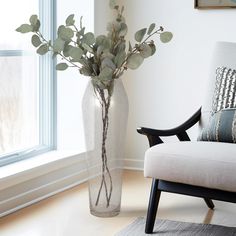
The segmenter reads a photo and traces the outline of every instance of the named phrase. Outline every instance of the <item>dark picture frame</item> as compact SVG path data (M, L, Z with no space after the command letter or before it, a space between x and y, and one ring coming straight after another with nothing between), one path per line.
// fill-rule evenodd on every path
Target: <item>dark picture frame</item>
M236 8L236 0L195 0L194 3L194 7L197 9L225 9Z

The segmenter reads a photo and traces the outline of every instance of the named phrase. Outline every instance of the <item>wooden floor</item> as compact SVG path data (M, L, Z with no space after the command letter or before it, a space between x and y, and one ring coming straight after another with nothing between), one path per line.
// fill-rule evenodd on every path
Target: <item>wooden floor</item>
M145 215L147 206L151 181L150 179L144 179L142 172L132 171L125 171L124 176L122 203L122 209L119 216L111 218L98 218L90 215L88 207L88 193L86 183L52 197L0 219L0 236L95 236L111 236L130 223L137 217ZM212 223L236 227L236 204L226 203L215 201L216 209L213 211L209 210L202 199L172 194L164 193L161 197L160 206L157 218L182 221Z

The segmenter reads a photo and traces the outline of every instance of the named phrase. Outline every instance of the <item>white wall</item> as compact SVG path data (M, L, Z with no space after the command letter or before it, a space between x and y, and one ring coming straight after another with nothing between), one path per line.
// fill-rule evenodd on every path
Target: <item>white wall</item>
M147 26L153 22L164 27L174 33L174 38L172 42L166 45L162 44L157 41L157 53L151 58L147 59L139 69L134 71L128 71L123 77L129 100L130 109L126 147L126 158L142 160L144 153L148 146L146 139L140 135L136 133L136 127L141 126L146 126L160 128L170 128L175 126L182 122L201 106L203 98L202 97L205 91L209 65L210 63L214 42L221 40L226 41L236 41L236 34L234 28L234 23L236 20L236 10L232 9L224 10L196 10L193 6L193 0L183 0L179 1L175 0L127 0L119 0L124 3L126 17L129 28L129 38L133 38L133 34L139 29ZM86 82L80 82L79 74L71 70L59 75L58 81L59 91L65 91L67 83L73 84L73 90L68 90L65 96L59 97L59 107L58 111L60 119L58 122L60 127L59 132L63 133L64 137L59 142L60 145L69 148L78 144L83 130L79 123L76 129L69 123L64 121L72 119L74 120L81 119L79 103L73 107L71 106L73 99L81 99L78 88L84 88ZM108 6L109 0L94 0L95 16L95 34L104 34L108 20L111 18L112 14ZM81 15L85 10L81 8L79 1L73 0L62 1L58 1L60 20L65 19L65 17L73 12L77 15ZM74 143L67 142L68 138L72 133L74 136ZM74 108L73 118L68 116ZM196 136L196 129L191 132L192 136ZM65 107L70 111L60 113ZM69 6L68 1L73 4Z
M127 139L126 158L143 160L144 153L148 145L146 139L135 132L137 126L144 126L160 128L170 128L175 126L182 122L198 109L201 106L208 76L208 70L214 43L217 41L236 41L236 33L234 28L236 20L236 9L220 10L196 10L193 6L193 0L183 0L179 1L175 0L134 0L124 1L127 22L129 27L130 37L132 37L136 30L147 26L153 22L163 26L174 33L174 39L170 44L164 45L158 42L158 46L156 55L146 60L142 66L136 71L130 71L124 75L124 80L129 99L130 108ZM192 135L196 137L196 129L192 131Z

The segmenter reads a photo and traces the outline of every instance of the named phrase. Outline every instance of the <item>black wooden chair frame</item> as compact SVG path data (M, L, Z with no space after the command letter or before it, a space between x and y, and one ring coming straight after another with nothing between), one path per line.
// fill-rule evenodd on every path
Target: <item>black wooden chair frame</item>
M153 232L154 225L157 211L160 198L162 191L167 192L182 194L191 196L203 198L207 205L210 209L214 209L214 205L212 200L217 200L229 202L236 203L236 192L231 192L213 189L184 184L155 179L153 179L152 184L149 201L149 203L146 222L145 233L149 234ZM186 131L193 126L200 120L201 114L201 107L196 113L185 122L181 125L175 128L166 130L158 130L147 128L142 127L137 129L137 132L141 134L146 135L148 139L150 147L163 143L160 137L167 136L177 136L180 141L191 141Z

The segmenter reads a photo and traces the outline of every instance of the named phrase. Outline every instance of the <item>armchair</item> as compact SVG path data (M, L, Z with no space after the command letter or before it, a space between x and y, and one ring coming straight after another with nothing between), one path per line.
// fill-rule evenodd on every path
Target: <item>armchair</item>
M187 195L203 198L205 202L210 209L214 209L214 204L212 200L218 200L236 203L236 145L233 139L231 144L221 140L221 136L225 137L227 129L223 127L222 134L218 132L222 125L232 123L231 133L230 135L234 136L236 123L236 115L231 119L227 116L222 116L221 111L226 109L230 110L236 108L236 71L228 68L236 68L236 43L218 42L213 57L212 71L211 73L209 90L205 104L189 119L181 125L173 129L165 130L159 130L142 127L137 129L137 132L147 137L149 142L150 148L145 152L144 173L144 177L149 177L153 179L150 195L145 230L147 234L152 233L153 229L160 197L162 191ZM199 122L201 130L206 129L208 140L202 139L202 141L190 141L187 130ZM161 137L176 135L180 142L170 143L163 143ZM224 72L216 74L216 69L224 67ZM217 140L211 139L211 132ZM221 117L215 122L215 116ZM218 124L212 130L213 124Z

